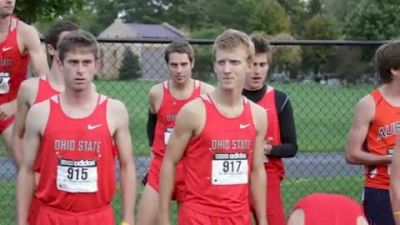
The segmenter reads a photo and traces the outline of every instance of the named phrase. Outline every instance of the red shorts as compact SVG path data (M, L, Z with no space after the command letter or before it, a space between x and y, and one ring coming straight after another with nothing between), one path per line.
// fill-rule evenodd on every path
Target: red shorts
M45 225L70 225L74 224L79 225L115 225L114 219L113 210L110 206L106 206L102 208L88 211L84 212L71 212L58 209L47 206L41 203L39 213L37 217L36 224Z
M280 175L276 174L268 174L267 172L267 186L266 195L267 199L266 206L266 210L267 220L269 225L286 225L284 209L281 192L281 180ZM251 206L253 213L254 211L253 206Z
M250 214L246 214L238 216L233 216L221 217L205 215L191 210L184 206L183 206L179 208L178 217L178 225L251 225L251 221Z
M162 159L158 157L154 157L150 164L150 167L148 173L147 182L155 191L159 192L159 182L162 163ZM175 187L172 199L179 201L183 200L184 193L183 164L184 163L180 162L177 165L175 175Z
M8 118L9 119L4 120L0 120L0 134L4 132L4 130L5 130L14 122L15 116L16 115L13 115Z
M31 201L28 214L28 224L31 225L36 225L37 218L39 211L41 203L39 199L37 199L34 195L32 199L31 200Z

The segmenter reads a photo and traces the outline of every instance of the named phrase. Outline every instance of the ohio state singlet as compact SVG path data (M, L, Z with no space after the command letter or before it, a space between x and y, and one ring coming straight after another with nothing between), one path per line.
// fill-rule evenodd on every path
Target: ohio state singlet
M5 40L0 43L0 104L14 100L17 96L18 91L22 81L26 79L29 62L29 58L28 54L21 54L18 46L17 39L17 33L19 26L19 20L15 16L11 17L9 32Z
M49 82L46 77L40 77L39 80L37 92L37 94L33 104L35 104L43 101L46 100L52 96L53 96L60 93L60 92L52 88Z
M175 118L180 109L188 102L201 95L200 81L194 80L194 89L192 93L189 98L183 99L177 99L172 96L169 85L169 81L163 81L163 98L158 112L157 113L157 121L155 129L154 141L153 143L152 150L154 155L163 158L165 151L167 142L175 124Z
M112 137L109 131L106 115L108 99L104 96L99 97L98 103L94 111L88 117L77 119L70 118L63 112L59 102L59 95L49 98L50 110L48 121L40 144L39 154L47 156L45 160L40 160L40 178L37 191L34 195L45 204L52 207L73 212L80 212L99 208L110 204L114 194L116 185L114 167L115 163L115 155Z
M367 151L373 154L380 155L392 155L396 140L397 135L400 134L400 107L394 107L387 102L382 95L379 90L374 90L371 94L375 103L375 115L370 125L367 136L366 141L364 145ZM365 186L367 187L381 189L389 189L390 165L377 165L373 166L366 166L366 175Z
M279 123L279 119L276 107L275 96L276 93L274 88L268 87L273 89L266 92L261 100L256 103L264 108L268 116L268 128L265 136L265 140L271 137L273 138L271 143L273 146L282 144L281 143L280 128ZM271 173L278 174L282 179L285 173L283 163L281 158L268 156L268 161L265 165L266 172Z
M198 136L190 140L186 149L182 160L184 164L185 184L185 197L183 201L182 206L206 215L226 217L249 214L249 187L248 185L249 173L252 167L252 157L256 133L251 110L250 102L247 98L243 97L243 110L241 114L234 118L227 118L220 113L208 95L202 95L201 98L205 106L206 114L206 120L204 128Z

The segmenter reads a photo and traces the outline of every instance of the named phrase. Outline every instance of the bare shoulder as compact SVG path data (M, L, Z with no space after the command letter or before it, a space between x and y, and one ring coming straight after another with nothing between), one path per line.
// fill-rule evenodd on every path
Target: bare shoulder
M204 93L209 93L215 89L215 87L209 84L202 81L201 80L201 85L202 89L201 92Z
M39 33L36 28L23 22L24 21L20 21L19 24L18 34L22 41L23 39L25 45L26 44L31 44L29 43L31 40L38 39L39 39Z
M47 122L49 116L50 110L50 99L45 100L45 101L35 104L29 109L26 121L26 124L30 124L35 127L42 130L45 126Z
M32 78L27 79L22 82L20 87L18 97L20 102L21 101L22 101L30 105L34 102L35 96L36 98L38 88L39 80L41 78L36 77L32 77Z
M117 117L119 116L123 116L128 115L128 113L125 104L119 100L114 99L110 98L109 97L108 105L107 109L110 110L111 113Z
M198 118L195 116L201 116L201 114L204 114L205 107L203 102L200 97L199 97L185 104L181 109L179 113L179 114L183 114L189 116L193 116L192 119L194 118Z
M356 115L358 114L362 114L364 117L372 119L375 113L375 102L372 96L371 95L367 95L360 99L356 106Z
M265 109L259 105L251 101L249 101L253 117L253 120L255 125L257 129L263 128L266 126L267 122L267 115Z
M149 98L159 98L162 94L162 89L163 91L162 85L164 84L160 83L158 84L157 84L151 87L149 91Z

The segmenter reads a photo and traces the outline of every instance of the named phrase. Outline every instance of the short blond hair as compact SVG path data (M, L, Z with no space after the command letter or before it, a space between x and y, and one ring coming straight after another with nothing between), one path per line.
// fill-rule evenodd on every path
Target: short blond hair
M241 31L232 29L228 29L218 36L215 41L213 47L213 60L215 61L216 57L216 53L217 49L224 50L232 50L239 47L243 46L245 48L248 55L247 60L249 63L253 62L255 53L255 48L253 43L251 39L248 35Z

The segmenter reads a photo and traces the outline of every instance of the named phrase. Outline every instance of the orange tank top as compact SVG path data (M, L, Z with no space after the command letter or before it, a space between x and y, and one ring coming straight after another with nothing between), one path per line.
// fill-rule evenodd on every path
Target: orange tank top
M366 140L364 144L365 149L372 154L381 155L392 155L397 135L400 134L400 107L394 107L387 102L382 95L379 90L374 90L371 94L375 103L375 115L370 125ZM366 166L366 175L365 186L367 187L381 189L389 189L390 165L376 165L372 166Z

